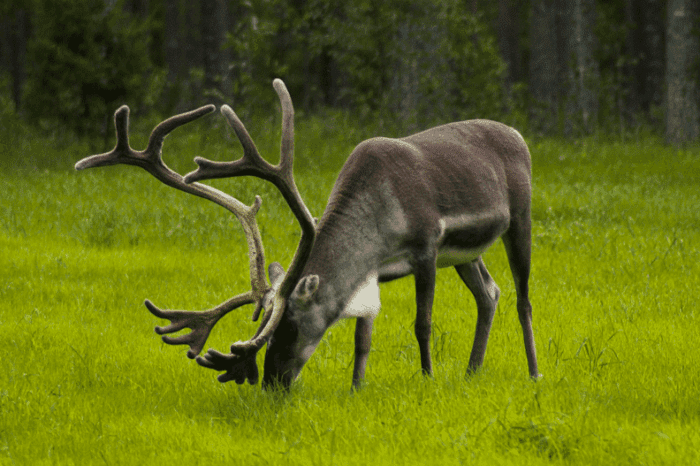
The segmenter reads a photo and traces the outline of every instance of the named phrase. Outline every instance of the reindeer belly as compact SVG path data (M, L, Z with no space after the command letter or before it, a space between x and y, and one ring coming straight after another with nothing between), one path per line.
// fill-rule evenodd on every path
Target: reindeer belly
M462 249L454 247L444 247L439 249L437 260L437 267L440 268L449 267L474 261L489 247L474 249Z
M510 219L507 209L495 209L490 213L443 216L439 221L439 236L433 244L437 243L437 268L453 266L474 261L490 247L508 228ZM379 282L385 282L404 277L413 273L413 259L415 252L410 246L406 246L381 260L379 271Z
M456 216L447 216L440 219L441 232L438 247L437 267L448 267L473 261L486 251L507 229L510 221L507 211L496 211L490 213L482 214L467 214Z

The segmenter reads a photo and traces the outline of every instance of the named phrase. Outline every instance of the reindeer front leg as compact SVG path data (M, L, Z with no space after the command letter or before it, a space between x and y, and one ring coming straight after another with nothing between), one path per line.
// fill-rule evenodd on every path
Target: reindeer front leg
M352 384L352 390L358 390L364 378L366 366L371 346L371 339L374 317L358 317L356 321L355 336L355 357Z

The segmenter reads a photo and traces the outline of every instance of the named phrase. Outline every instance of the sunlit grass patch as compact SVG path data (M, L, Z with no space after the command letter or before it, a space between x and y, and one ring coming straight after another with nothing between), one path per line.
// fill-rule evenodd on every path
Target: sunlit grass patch
M249 288L245 240L240 227L223 209L166 187L131 166L74 173L71 163L87 154L84 146L51 153L64 159L47 163L37 148L28 152L25 163L0 173L4 191L0 214L0 343L5 351L0 366L0 464L170 464L174 462L270 464L500 464L694 464L700 447L698 317L700 155L696 149L678 153L651 139L624 143L589 140L569 143L547 140L533 142L533 260L531 293L541 381L528 379L511 275L500 242L483 256L502 292L483 369L465 378L476 318L474 300L453 269L439 270L433 317L433 378L422 377L414 334L415 296L412 277L382 285L382 310L376 321L366 383L359 393L350 393L354 324L349 320L331 328L288 395L263 392L257 387L218 384L213 373L185 357L186 348L165 346L152 329L162 323L142 306L146 298L165 308L203 310ZM339 116L297 124L297 181L313 215L320 215L338 170L353 145L367 136ZM272 187L258 180L232 179L211 183L251 204L256 193L265 198L258 218L268 259L288 263L300 236L294 219ZM221 140L221 127L198 132L182 128L165 141L164 160L182 173L191 170L195 154L225 161L241 154L236 142ZM207 345L226 352L231 342L251 336L256 328L248 306L220 321ZM262 153L274 161L279 149L278 120L248 125ZM135 124L133 146L144 146L148 131Z

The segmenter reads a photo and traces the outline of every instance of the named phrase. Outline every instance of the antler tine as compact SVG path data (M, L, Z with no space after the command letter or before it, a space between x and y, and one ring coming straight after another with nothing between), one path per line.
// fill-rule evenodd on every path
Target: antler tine
M163 341L171 345L186 344L190 346L188 357L193 358L201 351L214 325L227 313L245 304L256 303L253 320L256 320L262 307L262 300L268 288L264 270L265 265L264 250L259 229L255 217L262 203L260 196L256 196L255 201L251 206L247 206L235 198L212 187L198 183L186 184L183 177L166 166L161 155L163 142L166 136L176 128L210 113L216 108L212 104L192 111L170 117L156 126L150 135L147 147L144 151L136 151L130 147L128 139L129 113L129 106L122 106L115 113L115 124L117 139L116 147L110 152L87 157L76 163L75 168L79 170L96 167L123 164L139 166L149 172L157 179L165 184L174 188L214 202L234 214L242 225L248 245L250 264L251 290L230 299L216 307L207 311L199 312L162 310L147 300L145 304L149 311L158 317L170 320L171 324L164 327L156 327L156 332L162 335L176 332L184 328L192 329L191 333L173 338L164 335Z
M184 179L186 183L190 183L202 180L231 177L252 175L274 183L278 175L278 167L274 166L261 157L255 144L241 120L229 105L223 105L220 110L222 114L233 129L242 145L244 152L242 157L236 161L224 162L218 162L199 157L194 159L198 166L196 170L185 175Z
M294 110L291 97L283 81L276 78L273 82L273 86L279 97L282 109L282 131L281 148L280 167L282 171L289 179L291 183L294 183L293 176L294 136Z
M281 153L279 167L285 182L278 186L290 206L302 229L302 237L286 276L281 285L279 293L283 296L288 296L299 279L303 265L308 258L315 236L315 223L311 214L300 195L293 176L294 142L294 110L291 97L282 79L274 79L273 86L279 97L282 109L282 122Z
M160 157L163 142L166 136L171 132L178 127L188 123L214 111L217 108L212 104L191 111L176 115L165 120L156 126L151 133L145 153L156 154Z
M296 186L293 175L294 129L294 111L291 98L282 80L275 78L273 85L280 99L283 115L281 150L280 164L276 165L271 164L261 157L247 130L235 112L227 105L222 106L221 112L236 133L244 149L244 153L240 160L229 162L216 162L200 157L194 158L199 168L183 177L186 183L210 179L252 175L271 182L279 189L304 231L312 235L315 230L313 218L300 195Z
M133 152L130 147L128 133L129 120L130 108L126 105L122 105L115 113L114 117L115 121L115 128L117 140L115 149L114 150L125 154L129 152Z
M162 122L152 131L147 148L143 151L136 151L130 147L128 133L130 108L124 105L115 111L114 117L117 142L114 149L109 152L84 158L75 164L75 170L120 164L140 166L155 175L149 168L154 162L162 166L161 151L164 138L176 128L214 111L215 105L209 105L201 107L192 111L173 116ZM168 169L168 179L174 175L177 180L182 177Z

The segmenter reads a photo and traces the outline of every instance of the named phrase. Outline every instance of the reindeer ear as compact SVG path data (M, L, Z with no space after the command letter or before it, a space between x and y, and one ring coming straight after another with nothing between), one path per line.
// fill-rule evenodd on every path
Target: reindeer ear
M307 275L300 280L295 288L294 292L292 293L292 297L303 301L309 301L317 290L319 285L319 277L316 275Z

